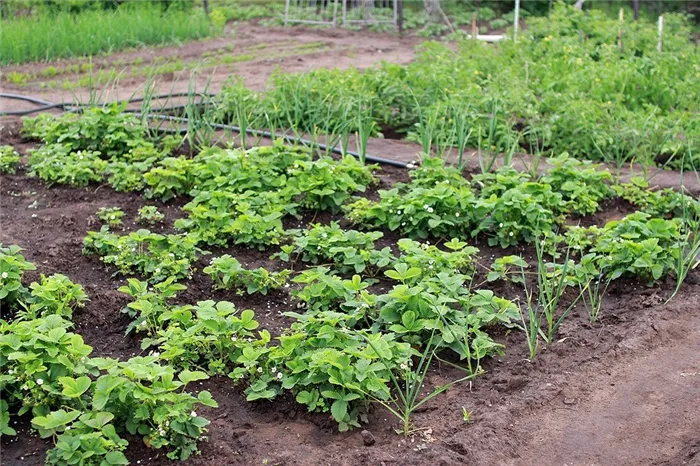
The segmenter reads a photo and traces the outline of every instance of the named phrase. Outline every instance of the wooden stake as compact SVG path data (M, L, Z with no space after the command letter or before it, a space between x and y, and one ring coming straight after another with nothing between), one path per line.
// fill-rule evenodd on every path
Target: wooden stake
M472 15L471 27L472 39L475 40L477 39L477 31L478 33L476 22L476 15L474 12Z

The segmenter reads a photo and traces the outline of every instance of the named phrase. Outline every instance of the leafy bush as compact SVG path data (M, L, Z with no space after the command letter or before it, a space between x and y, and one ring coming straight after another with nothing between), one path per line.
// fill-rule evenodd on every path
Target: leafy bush
M167 235L161 235L143 229L121 236L111 233L107 226L103 226L99 232L90 231L84 240L84 254L97 253L105 264L114 264L120 273L127 275L140 274L148 277L150 282L157 283L170 277L181 278L192 275L191 264L202 251L196 247L196 240L188 236L171 234Z
M12 174L16 173L16 169L20 164L20 156L12 146L7 145L5 146L0 146L0 174Z
M475 269L475 255L479 252L477 248L469 246L465 243L455 238L443 244L447 249L447 251L442 250L428 242L422 243L407 239L400 239L397 244L402 255L394 262L397 270L402 266L408 267L409 270L414 270L415 276L409 277L389 276L394 279L400 279L405 283L415 283L425 278L435 276L442 272L451 272L471 277ZM388 270L387 274L395 273Z
M98 210L97 215L100 220L104 223L111 227L122 225L122 219L125 214L120 208L116 207L103 207Z
M213 259L207 267L203 269L203 272L210 275L216 286L221 289L229 289L234 288L241 289L245 289L248 294L259 293L266 295L270 289L277 289L288 286L287 280L291 273L290 269L279 272L270 272L262 267L252 270L245 269L238 260L228 254Z
M55 184L69 184L75 186L84 186L92 182L102 181L103 175L109 163L101 159L100 151L72 151L71 146L58 143L44 146L30 152L29 163L30 169L29 176L36 176L50 185Z
M293 244L286 246L282 246L282 252L275 255L285 261L300 260L314 265L332 263L335 269L340 273L347 273L351 272L360 273L369 268L370 272L385 267L394 259L388 246L379 251L374 249L374 242L384 236L381 232L374 232L364 233L354 230L342 230L337 222L332 222L328 225L314 224L307 230L291 230L286 233L293 236ZM297 260L292 256L297 255Z
M5 310L18 308L21 302L25 302L28 296L28 290L22 285L22 278L25 271L30 270L34 270L37 268L30 262L25 260L24 256L20 254L22 250L19 246L13 245L4 247L0 243L0 302Z
M442 159L430 159L425 161L423 166L410 172L412 183L397 183L392 189L379 191L380 201L374 202L363 198L347 206L347 217L355 223L371 228L387 227L391 230L397 230L411 237L426 238L430 236L440 237L445 235L456 236L463 233L470 224L468 212L473 208L474 196L470 189L469 184L461 175L457 169L445 167Z
M35 118L24 118L23 134L34 139L39 139L47 144L60 144L70 152L78 152L99 153L101 157L107 159L114 156L121 156L144 142L146 128L141 122L138 117L130 113L123 113L124 107L114 104L107 107L89 107L82 114L72 113L65 113L59 116L44 113Z
M142 207L138 211L138 222L140 223L155 224L164 221L165 215L159 211L156 206L150 205Z
M680 254L680 222L676 220L667 220L656 218L642 212L637 212L617 221L608 222L602 230L595 228L580 230L576 233L578 239L585 233L592 235L590 252L595 254L594 260L597 268L611 280L624 276L635 277L651 283L674 271Z

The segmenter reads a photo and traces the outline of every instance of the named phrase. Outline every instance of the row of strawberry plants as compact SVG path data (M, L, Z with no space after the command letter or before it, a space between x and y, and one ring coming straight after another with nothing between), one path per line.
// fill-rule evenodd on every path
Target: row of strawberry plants
M203 438L209 421L195 412L199 406L217 407L208 391L201 391L195 396L185 391L190 382L206 379L207 375L201 371L177 370L152 356L132 358L126 361L92 356L92 349L80 335L72 332L71 313L84 305L88 298L81 286L58 274L46 277L25 287L22 281L24 271L36 269L34 265L25 260L17 246L0 247L0 303L6 316L14 318L0 321L0 394L0 432L4 435L16 435L12 421L25 414L32 415L31 426L43 437L53 438L53 448L47 453L46 464L57 465L81 464L88 465L108 465L129 464L123 452L128 445L125 434L140 436L152 448L169 450L167 457L185 459L198 451L197 441Z

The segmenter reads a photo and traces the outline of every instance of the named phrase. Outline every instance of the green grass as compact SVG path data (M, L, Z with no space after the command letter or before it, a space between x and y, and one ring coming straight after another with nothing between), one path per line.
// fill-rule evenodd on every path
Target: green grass
M218 33L217 28L211 28L202 10L198 8L189 11L175 10L162 11L154 7L142 5L133 5L112 11L100 10L88 10L75 15L65 12L54 15L40 15L33 17L22 17L3 20L0 36L0 61L2 65L23 63L33 61L82 56L113 52L127 48L147 45L176 43L182 41L202 38Z

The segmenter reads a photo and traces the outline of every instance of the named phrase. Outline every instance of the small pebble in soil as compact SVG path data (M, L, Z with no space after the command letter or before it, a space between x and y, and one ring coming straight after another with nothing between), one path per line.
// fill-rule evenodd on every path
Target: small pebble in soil
M376 441L374 436L371 432L367 430L363 430L361 433L362 438L365 446L369 446L374 445Z

